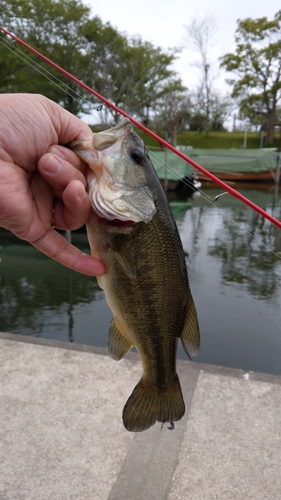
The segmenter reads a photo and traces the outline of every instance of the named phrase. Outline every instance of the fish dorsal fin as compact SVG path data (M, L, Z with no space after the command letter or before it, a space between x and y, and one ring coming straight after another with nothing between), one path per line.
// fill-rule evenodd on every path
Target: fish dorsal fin
M136 268L134 260L130 252L125 245L126 244L120 243L118 246L113 249L114 254L118 262L122 267L127 276L132 279L136 279Z
M182 332L180 336L181 341L184 349L189 357L191 358L197 355L200 348L200 335L197 314L191 293L189 292L187 307L186 312L185 320Z
M115 318L112 318L110 325L110 328L108 333L107 348L110 355L114 359L118 361L124 357L126 353L130 351L133 346L127 339L123 334L117 325Z

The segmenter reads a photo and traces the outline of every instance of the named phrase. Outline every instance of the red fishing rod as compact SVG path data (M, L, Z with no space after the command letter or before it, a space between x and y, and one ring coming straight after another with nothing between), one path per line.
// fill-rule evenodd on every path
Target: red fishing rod
M88 86L83 82L48 58L19 38L0 25L0 30L9 36L18 43L32 52L83 88L92 94L106 105L130 120L132 123L155 139L161 144L173 152L202 173L221 187L233 196L247 205L281 229L281 221L272 216L260 207L224 182L200 165L188 157L142 124L94 90Z

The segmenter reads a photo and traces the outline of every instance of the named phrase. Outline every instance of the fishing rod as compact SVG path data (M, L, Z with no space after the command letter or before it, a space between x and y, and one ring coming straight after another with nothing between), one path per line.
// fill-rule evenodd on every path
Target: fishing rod
M129 119L136 126L156 140L166 148L170 150L182 159L191 165L221 187L230 194L244 203L281 229L281 222L233 188L220 179L180 151L149 129L100 94L70 73L48 58L18 37L10 32L2 26L0 26L1 31L12 38L13 40L29 50L53 67L72 80L86 90L92 94L106 105L123 116Z

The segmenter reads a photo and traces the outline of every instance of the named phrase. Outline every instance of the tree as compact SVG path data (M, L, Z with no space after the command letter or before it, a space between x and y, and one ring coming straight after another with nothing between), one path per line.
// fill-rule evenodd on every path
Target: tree
M15 84L16 74L20 71L24 70L26 66L24 62L20 60L18 56L14 53L14 49L7 37L0 32L0 92L11 91L13 90L13 84Z
M158 99L170 90L169 85L172 80L174 88L179 80L171 66L176 54L175 50L164 52L160 47L155 47L149 42L144 41L139 37L130 38L120 33L108 23L103 23L98 16L90 17L90 9L79 0L6 0L1 0L0 23L28 43L111 101L117 106L138 117L147 124L150 118L150 113ZM94 98L75 83L40 60L40 66L50 71L61 82L58 86L48 80L31 66L23 63L5 64L8 51L0 45L0 74L5 75L0 84L0 91L23 92L40 92L62 105L74 114L85 113L93 107ZM25 49L20 49L33 61L38 60L32 53ZM15 63L17 54L9 53L9 58ZM110 111L116 121L119 114ZM8 38L4 36L6 43Z
M170 68L175 59L177 49L171 49L166 53L159 47L155 47L149 42L143 42L140 37L136 37L131 40L131 49L132 47L130 62L131 64L126 67L129 74L135 74L134 87L130 92L126 92L131 96L131 101L133 101L136 112L144 124L148 127L150 120L150 112L154 113L156 107L159 100L165 99L165 96L169 96L171 92L184 90L181 80L175 71Z
M83 52L84 43L81 34L81 29L89 15L90 9L82 4L79 0L32 0L28 2L21 0L2 0L0 18L1 24L48 57L70 72L74 72L82 79L85 67L85 56ZM31 65L16 65L7 85L7 90L14 92L39 92L54 100L73 113L86 112L90 106L82 97L86 95L77 85L59 72L49 66L26 49L21 48L21 53L31 59ZM45 77L44 70L51 72L51 80L59 79L59 85L54 84ZM40 63L41 73L35 69L36 62ZM2 57L6 57L7 51L2 53ZM89 96L86 97L90 101Z
M263 118L266 124L266 144L273 144L274 138L274 129L276 122L276 111L281 98L281 9L270 22L266 17L255 19L248 18L243 20L238 20L238 26L235 37L236 45L236 52L225 54L222 59L221 66L225 67L227 71L232 72L236 75L236 78L227 81L233 86L232 97L237 98L240 108L240 114L245 118L254 116Z
M162 132L167 133L169 138L171 138L175 131L178 133L185 129L190 121L190 108L191 108L189 95L184 87L172 89L172 84L170 87L170 91L162 96L156 101L154 118L153 119L153 125L159 136Z
M210 105L210 113L211 129L217 131L223 130L223 126L225 121L230 115L233 109L233 103L229 95L221 95L217 92L213 92L212 99Z
M190 130L198 131L202 132L204 129L206 133L206 121L208 120L209 124L209 130L222 130L224 122L229 116L233 108L233 104L229 95L223 95L214 89L209 97L208 110L208 119L206 114L206 110L204 106L204 94L202 91L202 86L200 85L190 93L190 119L189 124Z
M175 58L175 51L163 52L161 48L155 47L149 42L143 41L139 36L128 38L117 33L112 33L112 28L107 25L107 33L103 33L103 39L99 41L93 22L89 22L84 32L89 44L87 51L89 58L88 72L93 86L107 98L128 113L134 114L147 126L150 120L150 112L154 110L157 100L174 89L182 88L181 82L174 71L170 67ZM116 122L118 113L109 109Z
M206 135L209 135L210 125L211 102L213 89L212 88L213 77L211 74L211 61L210 54L214 41L214 37L217 30L217 23L213 14L207 14L203 17L198 17L191 19L189 23L185 25L186 31L186 43L200 55L200 61L196 64L199 66L201 73L201 78L197 89L193 94L193 96L197 95L200 96L200 110L197 114L204 117L203 125Z

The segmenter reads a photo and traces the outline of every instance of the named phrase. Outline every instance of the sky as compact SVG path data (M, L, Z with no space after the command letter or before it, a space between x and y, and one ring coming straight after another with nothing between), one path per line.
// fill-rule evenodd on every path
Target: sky
M213 14L216 20L217 31L214 37L214 43L210 57L215 78L213 85L218 91L225 93L231 89L225 82L225 78L230 75L219 69L219 57L235 50L235 42L234 38L238 19L265 17L273 19L275 14L281 7L280 0L267 0L263 2L256 0L235 0L230 2L226 0L195 0L191 1L177 0L83 0L84 4L90 7L92 15L97 15L105 22L109 22L120 32L124 32L128 35L140 35L143 39L165 49L172 47L184 47L173 67L180 75L185 86L191 89L195 86L198 79L198 70L193 63L199 58L191 49L187 47L184 38L186 31L184 25L188 24L190 20L198 17L202 18L208 14Z

